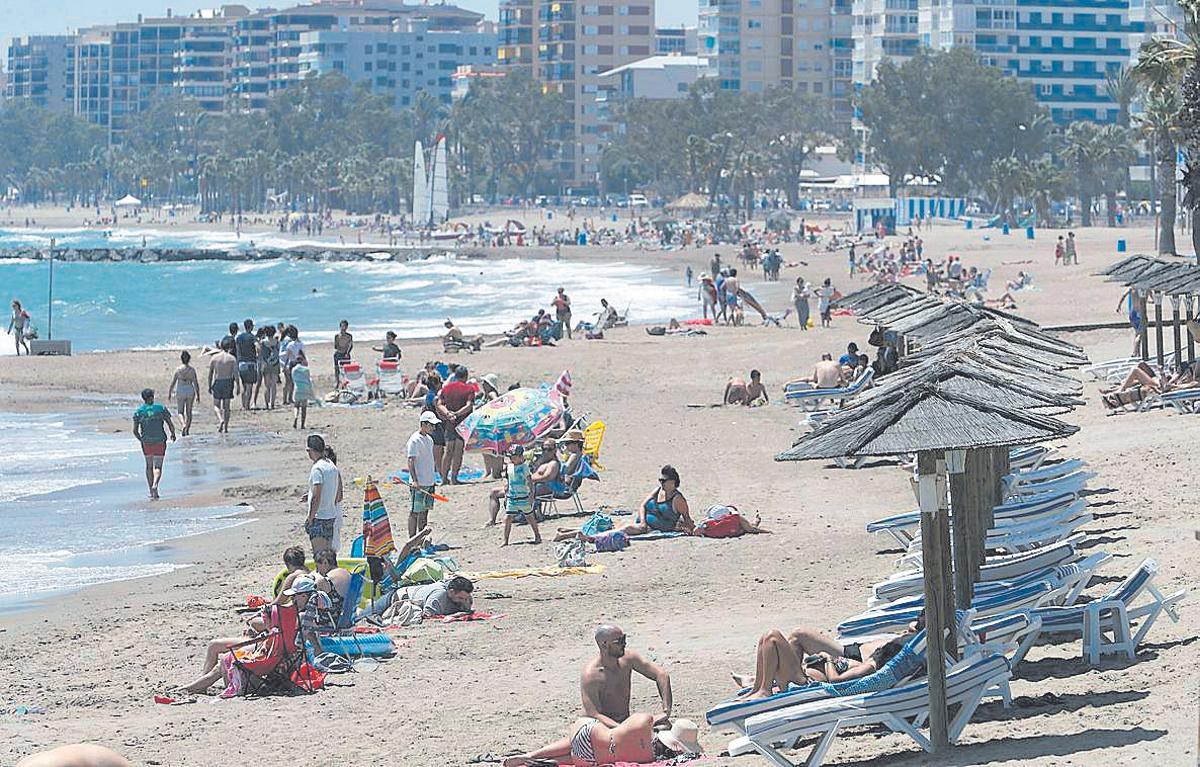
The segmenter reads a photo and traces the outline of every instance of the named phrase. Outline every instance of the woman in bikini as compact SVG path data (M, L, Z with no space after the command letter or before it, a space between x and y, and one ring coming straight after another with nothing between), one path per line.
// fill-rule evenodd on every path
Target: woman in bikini
M690 511L686 500L679 490L680 478L676 469L669 465L661 467L659 486L645 501L634 522L621 528L629 536L639 535L651 532L683 532L691 534L695 526L690 516Z
M673 758L681 753L664 743L661 737L653 732L653 718L650 714L636 713L615 727L609 727L593 718L579 718L573 726L570 735L535 751L503 759L502 767L534 767L571 764L577 767L593 767L618 763L646 763Z
M181 364L175 371L169 389L167 399L176 398L178 412L183 420L182 436L189 436L193 418L193 405L199 401L199 385L196 371L190 364L191 356L189 352L185 350L180 353Z

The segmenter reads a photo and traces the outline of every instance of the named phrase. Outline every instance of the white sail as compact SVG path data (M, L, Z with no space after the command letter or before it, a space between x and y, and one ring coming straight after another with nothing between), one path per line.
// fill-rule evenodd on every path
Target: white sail
M438 138L435 148L431 188L431 217L433 225L439 225L447 220L449 216L448 187L448 172L445 136Z
M419 227L423 227L428 225L430 214L430 206L429 183L426 172L424 150L421 141L417 140L415 146L413 165L413 188L412 197L413 211L413 225Z

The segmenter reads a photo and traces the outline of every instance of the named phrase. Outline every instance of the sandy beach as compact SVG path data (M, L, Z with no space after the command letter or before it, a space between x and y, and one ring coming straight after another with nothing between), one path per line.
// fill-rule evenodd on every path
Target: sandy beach
M623 553L594 555L603 574L478 581L476 607L498 617L473 623L430 623L392 633L399 654L370 672L341 675L316 696L155 705L155 692L198 675L207 640L240 631L236 608L249 594L267 594L285 546L304 544L302 496L310 463L289 411L233 413L232 434L218 438L208 399L196 411L195 438L209 441L215 458L250 475L186 502L251 505L256 522L169 543L174 559L195 564L167 575L90 587L24 612L0 616L2 706L44 706L45 714L0 715L0 766L50 746L79 741L106 743L138 765L466 765L485 755L532 749L563 736L580 712L579 669L597 651L591 637L598 622L617 622L630 636L630 647L664 665L672 675L676 716L703 723L705 710L734 692L728 671L752 671L755 640L766 629L810 626L826 631L865 607L869 586L894 572L895 545L865 533L867 521L915 507L906 473L887 460L851 472L822 462L778 463L772 459L801 433L799 411L775 402L765 408L688 407L718 403L727 378L760 369L774 401L784 380L808 374L822 352L840 353L850 340L864 345L869 327L837 317L832 329L714 327L704 337L650 337L641 326L616 329L599 341L565 341L555 348L489 349L451 359L432 341L403 343L406 373L432 358L463 362L477 375L494 371L503 385L551 381L565 368L573 374L572 404L607 423L601 480L580 491L585 507L634 508L654 488L659 465L675 465L694 514L720 502L760 515L773 535L639 542ZM1078 642L1035 647L1012 681L1013 708L985 703L944 765L1190 765L1196 763L1199 612L1185 602L1179 624L1161 617L1133 662L1107 657L1098 670L1082 662ZM1107 417L1093 383L1085 385L1086 406L1065 417L1081 430L1055 448L1089 462L1093 544L1115 556L1089 594L1102 593L1146 557L1157 558L1163 591L1200 587L1195 531L1200 453L1190 447L1200 423L1169 409ZM1053 267L1054 230L1038 230L1036 239L946 225L922 233L927 257L961 254L963 263L992 269L992 297L1021 269L1034 274L1034 288L1017 294L1018 313L1047 325L1115 322L1122 289L1091 274L1117 258L1116 239L1126 239L1130 253L1152 251L1152 228L1078 230L1080 267ZM88 407L79 397L125 400L147 385L165 392L177 359L173 352L116 352L63 358L0 357L0 411L56 411ZM325 434L346 477L383 476L404 465L404 442L416 427L417 411L392 405L309 410L309 431ZM437 541L447 543L462 570L477 572L553 564L553 545L530 546L524 529L502 550L498 528L484 528L489 481L449 488L431 515ZM780 249L787 263L780 281L755 292L770 311L782 311L797 275L817 283L829 275L844 293L868 283L846 278L845 256L791 243ZM837 739L827 765L929 764L911 740L879 730L856 730ZM704 271L714 248L652 253L619 248L569 248L564 258L642 261L672 269ZM1065 333L1096 361L1129 354L1133 338L1128 328ZM700 724L709 765L766 765L762 757L719 758L729 738ZM319 393L333 385L327 339L307 338ZM361 516L361 492L347 489L344 549ZM653 683L634 680L634 710L657 711ZM403 529L407 495L385 494L394 529ZM230 320L214 305L213 335ZM128 422L113 419L103 429L128 431Z

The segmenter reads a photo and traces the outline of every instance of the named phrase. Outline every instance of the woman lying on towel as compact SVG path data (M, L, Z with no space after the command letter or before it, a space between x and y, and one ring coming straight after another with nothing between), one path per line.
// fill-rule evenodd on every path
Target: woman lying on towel
M923 610L905 633L891 640L860 644L842 645L816 632L806 629L797 629L786 637L778 630L767 631L759 640L756 655L756 669L754 677L750 679L735 673L732 678L740 688L749 688L737 696L741 699L766 698L788 689L791 684L802 686L812 682L839 682L862 678L877 671L893 658L914 635L924 628L925 617Z
M685 753L701 753L694 725L682 719L671 730L657 733L653 731L653 718L650 714L636 713L615 727L608 727L594 718L580 718L575 722L568 736L529 753L506 758L502 763L503 767L532 767L570 764L579 767L591 767L621 763L647 763L670 759Z
M676 469L669 464L661 468L658 488L648 496L633 523L621 528L629 536L641 535L652 531L693 533L695 526L690 516L690 511L686 500L679 490L680 478Z

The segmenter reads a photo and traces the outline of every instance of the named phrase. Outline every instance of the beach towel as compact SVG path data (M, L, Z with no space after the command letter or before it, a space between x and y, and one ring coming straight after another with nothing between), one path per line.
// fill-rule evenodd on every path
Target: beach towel
M484 469L476 467L463 466L458 473L458 477L460 481L473 481L481 479L485 476ZM408 468L403 468L388 475L387 481L395 483L398 479L401 483L410 484ZM443 479L440 473L435 473L437 485L443 484Z
M466 622L492 620L506 617L502 614L490 614L477 611L461 613L445 616L440 619L442 623Z
M630 541L649 541L676 538L686 536L686 533L678 531L653 531L646 533L629 537Z
M603 565L593 564L582 567L567 567L549 566L538 568L518 568L500 571L488 571L475 573L463 572L459 574L473 581L489 579L516 578L539 576L549 577L592 574L601 574L606 570Z

